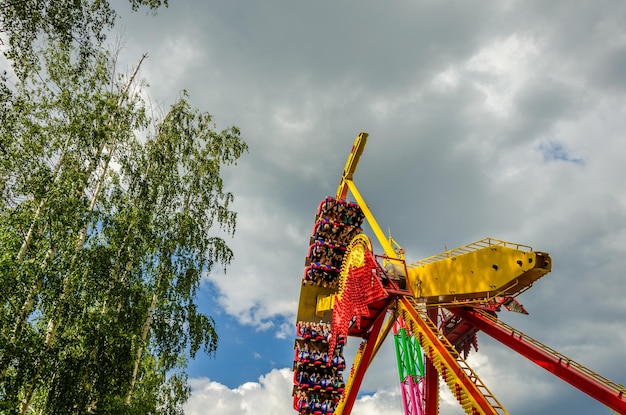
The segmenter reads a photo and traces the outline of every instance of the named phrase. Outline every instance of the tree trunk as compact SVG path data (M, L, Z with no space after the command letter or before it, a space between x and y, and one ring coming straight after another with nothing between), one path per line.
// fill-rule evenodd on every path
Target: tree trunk
M18 336L24 328L28 318L34 306L35 299L39 292L43 283L42 279L40 278L34 281L33 285L26 298L15 321L14 327L11 334L10 341L10 345L15 345ZM19 266L24 258L32 240L35 228L41 214L47 203L47 199L43 198L40 202L36 210L26 235L17 256L17 262L13 277L16 278L19 270ZM68 136L54 170L53 178L53 185L58 180L68 147L69 147L70 137ZM44 270L48 260L54 255L54 249L50 248L41 266ZM0 371L0 380L3 378L7 368L3 367Z
M43 198L40 202L35 212L35 214L28 231L21 246L17 256L17 260L18 264L22 261L30 245L33 235L36 224L47 202L47 198ZM55 167L53 177L54 177L53 182L54 184L58 179L68 146L69 146L70 137L69 136L65 142L61 153L58 161Z
M160 272L153 294L151 304L147 317L142 327L141 338L135 359L131 381L125 400L126 405L130 405L132 393L136 384L137 376L146 341L153 319L158 297L158 292L161 282L162 275Z
M74 254L70 263L70 267L63 280L63 288L61 296L59 300L60 307L69 294L69 275L75 264L84 246L89 225L89 219L86 219L79 235L76 245ZM114 154L117 143L114 141L111 145L108 153L105 158L105 162L99 177L96 183L96 187L93 193L87 212L88 216L92 214L108 172L110 162ZM126 94L132 83L143 61L148 55L144 54L135 68L123 91L118 102L118 106L122 105L125 99ZM58 322L54 322L54 317L49 320L46 336L46 340L44 346L47 351L52 341L57 328ZM100 152L104 151L104 143ZM111 123L115 120L109 119L109 122Z
M70 280L69 276L83 248L89 226L89 219L86 219L79 235L76 245L74 254L70 262L69 268L63 279L63 286L57 310L49 320L47 325L46 336L43 347L44 352L48 351L52 343L59 324L59 315L64 303L70 292ZM89 215L93 212L101 190L106 178L110 162L113 156L117 143L114 141L110 146L108 154L105 159L104 165L96 183L96 187L92 196L87 213ZM42 371L38 370L24 396L22 401L21 414L23 415L30 404L35 388ZM126 84L118 101L118 106L120 106L125 102L127 92L134 81L140 67L147 55L144 53L135 68L131 76ZM105 147L104 143L100 150L100 155ZM109 122L113 124L114 120L110 118Z

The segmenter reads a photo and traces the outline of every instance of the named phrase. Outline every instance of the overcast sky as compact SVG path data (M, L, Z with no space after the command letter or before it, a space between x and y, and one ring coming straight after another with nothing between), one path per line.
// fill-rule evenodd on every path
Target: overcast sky
M221 343L214 358L200 357L189 364L193 393L186 407L186 414L290 414L295 315L307 246L318 202L334 193L354 138L361 130L371 134L354 181L380 224L405 248L410 262L487 237L529 245L552 256L554 270L518 298L531 315L500 314L501 319L613 381L626 385L626 283L626 3L620 0L482 1L226 1L174 0L156 15L131 14L127 0L116 0L125 47L121 55L129 67L145 52L150 54L141 71L153 101L166 108L186 88L195 106L212 114L219 129L237 125L251 149L236 166L224 172L227 187L235 194L238 223L235 238L229 242L237 257L225 275L217 272L208 277L199 298L205 310L216 318ZM478 352L471 355L468 362L507 410L515 415L609 414L610 410L481 333ZM388 341L366 376L354 414L402 414L394 351ZM441 415L463 414L460 405L443 394ZM349 339L347 358L359 344L358 339Z

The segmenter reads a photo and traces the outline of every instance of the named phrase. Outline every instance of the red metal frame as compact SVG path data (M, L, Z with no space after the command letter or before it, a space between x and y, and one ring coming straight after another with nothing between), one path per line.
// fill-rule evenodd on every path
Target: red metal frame
M533 339L514 329L488 317L480 312L467 308L449 308L450 311L469 322L481 331L535 363L566 382L584 392L594 399L600 402L621 414L626 414L626 389L619 385L592 372L573 361Z
M426 355L425 370L425 410L424 415L439 415L439 375L430 358ZM428 309L428 317L437 324L437 308Z
M359 362L358 367L354 367L353 370L355 371L353 376L350 390L344 395L343 414L350 414L353 406L358 394L362 381L369 366L373 358L376 344L376 340L384 322L385 313L381 313L371 326L364 352Z

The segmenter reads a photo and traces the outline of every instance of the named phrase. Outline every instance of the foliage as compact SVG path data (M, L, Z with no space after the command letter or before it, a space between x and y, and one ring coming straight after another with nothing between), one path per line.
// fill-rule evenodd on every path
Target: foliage
M3 108L0 114L0 370L0 413L60 413L179 414L189 392L186 382L186 360L202 350L210 354L216 350L218 337L213 319L197 310L196 293L202 278L216 266L227 267L234 255L223 238L235 234L236 213L231 210L233 195L225 190L220 173L222 166L235 164L247 148L236 127L217 132L211 116L192 107L185 92L161 119L149 119L134 74L116 79L112 56L95 43L92 53L80 56L79 45L52 38L42 51L33 49L40 60L18 82L0 87ZM147 4L156 8L161 1L134 1L133 5Z
M37 61L36 52L37 41L43 38L50 39L67 45L74 44L79 55L83 57L95 53L97 45L101 44L106 35L106 31L112 27L115 21L116 14L107 0L0 0L0 32L4 33L9 47L5 52L8 57L13 60L16 73L20 76L31 70ZM129 0L134 11L138 10L141 6L145 6L154 11L163 5L168 6L167 0Z

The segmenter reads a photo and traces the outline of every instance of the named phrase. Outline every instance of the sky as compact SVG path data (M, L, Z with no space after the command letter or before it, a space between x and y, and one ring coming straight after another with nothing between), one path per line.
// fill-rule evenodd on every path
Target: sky
M219 129L237 125L250 148L237 165L223 170L226 188L234 194L238 220L235 238L227 240L236 257L225 273L216 270L204 280L198 299L203 310L215 318L220 341L215 356L199 356L189 364L191 394L185 414L294 414L291 397L295 315L308 244L318 203L335 192L355 135L364 130L370 137L353 180L382 228L404 247L409 263L487 237L524 244L551 255L554 270L517 298L531 314L500 313L501 320L617 383L626 384L626 283L626 136L626 3L619 0L378 1L260 1L173 0L156 14L131 11L127 0L113 1L120 16L116 29L124 43L120 60L130 68L144 52L149 54L141 73L153 104L165 108L187 90L193 105L212 114ZM481 333L478 352L469 356L468 363L511 415L579 414L611 414L606 407ZM353 414L402 414L393 346L389 338L367 373ZM439 414L462 415L462 409L444 390ZM345 358L350 362L360 339L349 339Z

